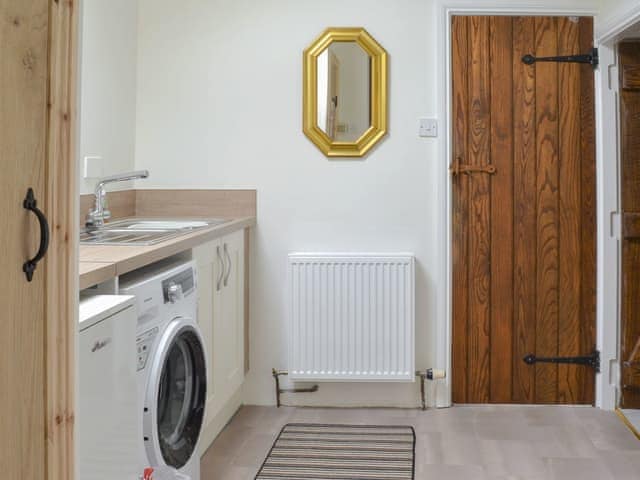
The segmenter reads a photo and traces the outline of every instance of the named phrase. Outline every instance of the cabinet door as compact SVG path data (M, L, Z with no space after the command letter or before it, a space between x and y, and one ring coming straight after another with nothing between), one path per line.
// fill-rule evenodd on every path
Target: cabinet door
M218 393L220 389L219 381L220 375L220 364L215 358L215 353L217 348L215 332L217 319L219 318L220 302L222 294L222 285L220 280L223 273L223 266L220 241L211 241L196 247L192 252L197 265L198 273L198 322L205 346L207 358L207 401L205 423L205 428L218 411L220 402Z
M221 302L220 333L223 338L223 349L221 361L224 369L224 379L229 395L233 394L242 384L244 377L244 231L239 231L224 237L221 241L225 263L225 274L223 280L222 297Z
M244 379L244 232L240 231L194 248L193 255L198 267L198 322L204 339L208 362L207 381L207 402L203 429L201 437L200 453L205 451L239 406L237 393Z

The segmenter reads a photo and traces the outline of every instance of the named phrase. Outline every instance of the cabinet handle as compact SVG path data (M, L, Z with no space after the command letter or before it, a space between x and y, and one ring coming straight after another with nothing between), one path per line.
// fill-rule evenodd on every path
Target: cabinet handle
M23 203L23 207L27 210L35 214L38 220L40 228L40 243L38 251L34 257L26 261L23 265L23 272L25 273L28 283L32 281L34 272L38 263L45 255L48 249L50 236L49 227L46 216L37 207L37 203L32 188L29 188Z
M227 243L224 243L224 253L228 260L228 268L226 274L224 278L224 284L225 288L227 286L229 277L231 272L232 262L231 256L229 255Z
M224 262L221 255L220 250L220 246L216 246L217 257L218 263L221 264L222 268L220 268L220 271L219 276L217 280L216 287L216 291L220 291L221 285L222 279L223 281L224 271Z

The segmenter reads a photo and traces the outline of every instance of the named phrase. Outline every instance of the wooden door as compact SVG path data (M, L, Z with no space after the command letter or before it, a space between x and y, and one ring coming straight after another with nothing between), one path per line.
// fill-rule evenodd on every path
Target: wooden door
M622 312L621 355L622 365L621 408L640 408L640 41L621 43L618 48L619 53L621 136L621 201L623 216L622 264Z
M0 231L3 237L0 264L2 275L0 327L0 403L4 412L0 417L0 463L5 478L45 478L44 322L45 318L45 279L41 264L30 284L21 269L23 261L37 250L38 225L34 217L21 207L28 188L32 187L38 200L46 199L45 168L48 31L47 27L48 5L47 0L29 0L21 3L4 1L2 5L2 21L0 25L0 43L2 50L0 61L0 83L3 92L0 96L0 147L2 154L2 173L0 177L0 195L3 211L0 217ZM10 10L14 21L6 21Z
M73 429L74 384L73 377L77 295L72 289L77 283L74 242L77 228L74 160L72 156L73 95L73 70L74 20L72 2L59 2L52 0L0 0L0 203L2 207L0 215L0 306L0 466L2 478L20 480L70 480L74 479ZM48 255L38 263L31 282L23 271L23 263L34 256L40 245L40 227L34 214L24 209L23 202L29 188L33 189L38 207L48 216L51 235Z
M578 365L539 363L529 365L522 360L528 354L544 357L563 357L590 354L595 348L595 166L593 66L587 64L547 62L528 65L521 60L524 55L551 56L588 53L592 46L592 19L571 17L529 17L455 16L452 25L453 152L452 167L453 215L452 249L453 259L453 398L456 403L592 403L594 399L594 368ZM462 173L469 166L479 171Z

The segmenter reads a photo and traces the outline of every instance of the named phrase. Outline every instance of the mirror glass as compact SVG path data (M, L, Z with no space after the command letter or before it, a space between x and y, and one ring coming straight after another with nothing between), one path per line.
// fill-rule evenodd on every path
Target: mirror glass
M363 157L387 134L387 52L363 27L329 27L304 51L303 62L303 132L327 157L338 158Z
M355 142L371 127L371 107L370 103L371 95L371 58L356 41L334 41L317 58L317 125L331 140L339 142Z

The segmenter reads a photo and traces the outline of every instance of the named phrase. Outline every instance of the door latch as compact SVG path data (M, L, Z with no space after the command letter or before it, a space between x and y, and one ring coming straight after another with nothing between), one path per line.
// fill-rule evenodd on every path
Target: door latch
M449 169L451 173L454 177L462 173L468 174L476 172L479 173L486 173L490 175L496 174L497 170L495 166L490 164L486 165L477 165L461 164L461 158L456 156L454 161L451 165Z

